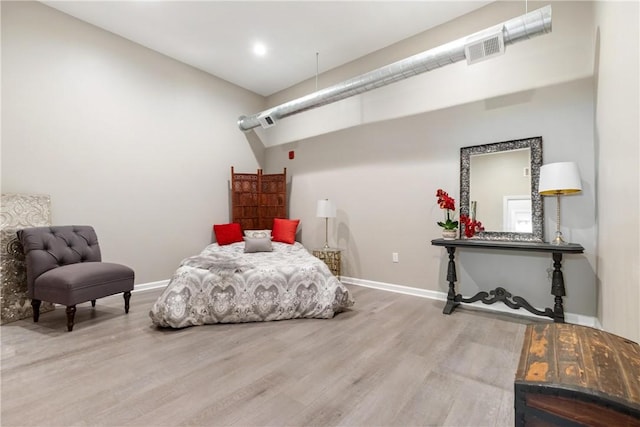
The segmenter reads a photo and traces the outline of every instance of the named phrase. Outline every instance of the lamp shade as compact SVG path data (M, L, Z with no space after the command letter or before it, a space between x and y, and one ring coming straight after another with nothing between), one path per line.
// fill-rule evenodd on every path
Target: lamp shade
M538 192L542 195L558 195L578 193L582 190L581 180L577 164L573 162L559 162L542 165L540 169L539 186Z
M322 199L317 201L317 217L332 218L336 216L336 208L334 204L330 200L326 199Z

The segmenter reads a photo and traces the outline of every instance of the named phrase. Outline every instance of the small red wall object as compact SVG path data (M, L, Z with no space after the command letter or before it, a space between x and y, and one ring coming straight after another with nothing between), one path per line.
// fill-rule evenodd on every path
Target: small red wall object
M289 151L288 155L289 159L293 159L295 158L295 154L293 150L291 151Z

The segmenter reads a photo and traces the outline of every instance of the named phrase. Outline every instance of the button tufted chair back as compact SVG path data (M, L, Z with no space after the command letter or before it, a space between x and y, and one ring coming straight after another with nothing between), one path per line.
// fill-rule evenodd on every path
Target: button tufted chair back
M90 226L51 226L49 227L37 227L18 231L18 236L22 243L26 255L27 275L27 281L29 296L33 299L33 286L35 279L44 273L56 267L83 262L101 262L101 254L95 230Z
M34 322L38 322L41 301L66 305L68 331L73 329L76 304L90 301L95 308L96 299L122 292L125 303L125 312L128 313L130 296L134 286L135 272L129 267L119 264L102 262L100 249L95 231L91 226L73 226L32 227L20 230L16 233L24 249L27 280L28 295L32 300Z

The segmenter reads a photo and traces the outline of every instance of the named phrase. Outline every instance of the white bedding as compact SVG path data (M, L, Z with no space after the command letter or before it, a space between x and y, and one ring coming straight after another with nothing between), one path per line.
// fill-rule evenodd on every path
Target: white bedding
M151 308L150 316L154 324L163 327L183 328L188 326L208 324L280 320L298 318L332 318L335 314L354 304L348 289L334 276L323 262L309 253L300 243L288 244L273 242L273 252L244 253L244 242L221 246L215 243L208 246L198 255L184 259L167 287Z

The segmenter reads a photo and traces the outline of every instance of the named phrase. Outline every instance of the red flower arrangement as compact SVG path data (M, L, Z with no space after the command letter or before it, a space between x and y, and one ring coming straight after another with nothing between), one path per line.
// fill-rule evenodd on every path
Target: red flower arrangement
M440 208L446 210L446 222L437 222L437 225L441 226L446 230L456 230L458 227L458 221L453 221L453 217L455 214L455 200L452 198L445 192L441 189L438 189L436 195ZM453 210L453 214L451 213Z
M464 233L467 238L473 237L477 232L484 231L484 227L483 227L481 222L471 218L466 215L461 215L460 221L464 226Z

